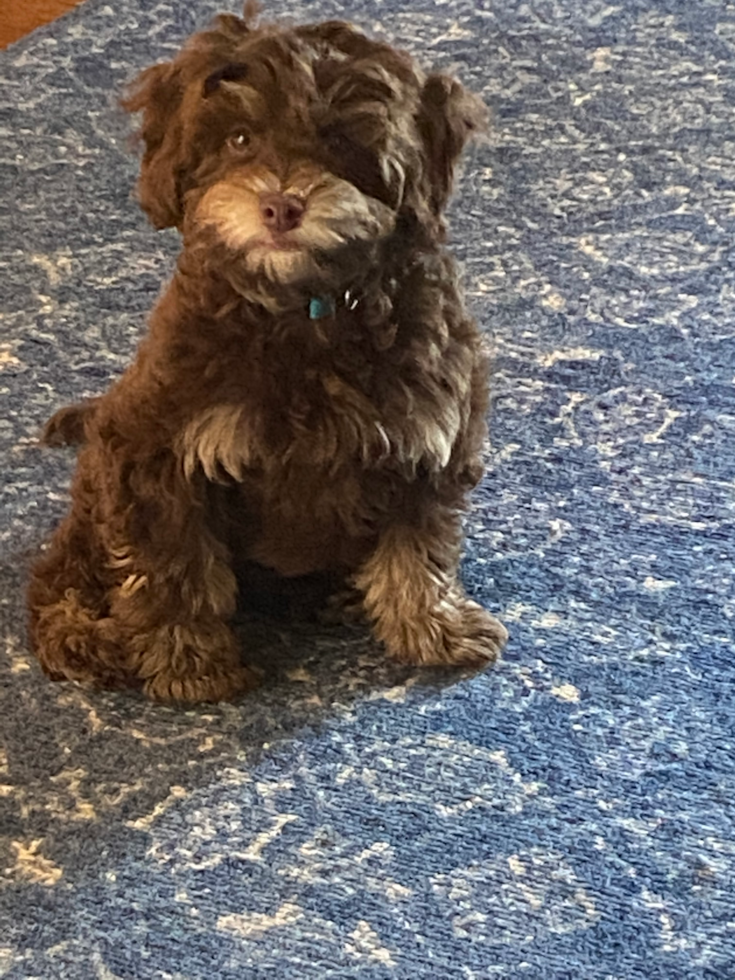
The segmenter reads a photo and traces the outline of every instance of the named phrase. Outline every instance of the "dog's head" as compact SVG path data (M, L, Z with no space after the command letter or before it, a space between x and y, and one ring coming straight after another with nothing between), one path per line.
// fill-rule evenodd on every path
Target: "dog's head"
M252 19L222 14L208 30L194 36L173 61L152 66L137 79L124 105L129 111L143 111L140 135L145 147L138 190L141 204L156 227L179 226L188 243L204 242L261 293L294 286L312 290L320 283L347 277L347 267L369 261L371 250L391 236L402 218L410 217L436 234L451 190L455 168L468 137L485 123L485 105L455 81L443 75L424 75L407 54L369 39L343 22L284 29L270 25L256 27Z

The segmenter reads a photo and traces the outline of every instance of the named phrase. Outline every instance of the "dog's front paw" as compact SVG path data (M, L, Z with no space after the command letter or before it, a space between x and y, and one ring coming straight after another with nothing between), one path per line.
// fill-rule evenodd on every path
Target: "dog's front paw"
M231 631L223 622L216 620L205 620L186 624L164 625L147 633L136 636L133 645L133 656L136 674L142 679L144 693L152 699L160 701L210 702L230 700L257 686L261 677L256 670L241 665L236 641Z
M503 624L480 605L461 594L451 593L438 606L426 612L421 621L403 623L400 637L386 638L389 651L394 658L402 662L422 666L467 666L481 668L497 660L509 636Z
M239 667L228 671L215 671L199 676L188 675L179 677L165 670L148 679L144 685L144 693L155 701L209 702L230 701L258 686L260 682L260 674L252 668Z
M437 662L481 667L496 661L508 639L508 633L504 625L494 616L477 603L463 596L457 603L459 616L457 624L453 618L448 627L444 627L442 633L442 641Z

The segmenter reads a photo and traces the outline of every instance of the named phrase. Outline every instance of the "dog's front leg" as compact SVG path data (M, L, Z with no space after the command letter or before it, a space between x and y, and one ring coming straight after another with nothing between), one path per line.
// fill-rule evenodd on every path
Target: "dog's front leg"
M505 627L481 606L467 597L456 577L457 544L459 537L458 517L447 512L424 526L412 524L391 524L382 532L375 550L356 575L355 583L363 595L364 608L372 622L374 635L383 642L390 656L403 662L419 665L460 665L481 666L496 660L507 638Z
M147 489L135 495L126 512L127 537L118 558L123 580L112 598L111 614L127 639L129 666L143 682L145 694L157 700L212 701L229 699L256 684L256 674L240 664L238 645L227 621L235 611L237 586L226 547L213 535L205 519L205 510L190 482L183 479L173 459L158 477L159 483L151 482L149 474L131 481Z

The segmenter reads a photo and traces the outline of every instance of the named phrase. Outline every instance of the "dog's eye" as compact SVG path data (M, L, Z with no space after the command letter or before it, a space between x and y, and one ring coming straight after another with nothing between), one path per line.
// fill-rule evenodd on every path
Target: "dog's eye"
M319 134L323 143L330 152L342 157L356 150L355 142L341 130L334 128L328 127L321 130Z
M344 153L354 148L351 140L343 134L339 133L332 133L326 141L329 148L331 150L338 153Z
M247 132L241 131L236 131L229 136L227 140L227 144L230 149L237 153L242 153L246 151L250 145L251 141L251 137Z

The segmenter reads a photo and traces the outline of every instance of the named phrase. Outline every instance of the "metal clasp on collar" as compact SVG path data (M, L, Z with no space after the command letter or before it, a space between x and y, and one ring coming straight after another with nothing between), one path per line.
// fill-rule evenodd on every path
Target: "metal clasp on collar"
M309 318L313 320L322 319L336 314L337 304L334 298L330 296L321 296L317 297L312 297L309 302ZM342 300L346 308L350 311L354 311L359 304L360 300L348 289L344 294Z

